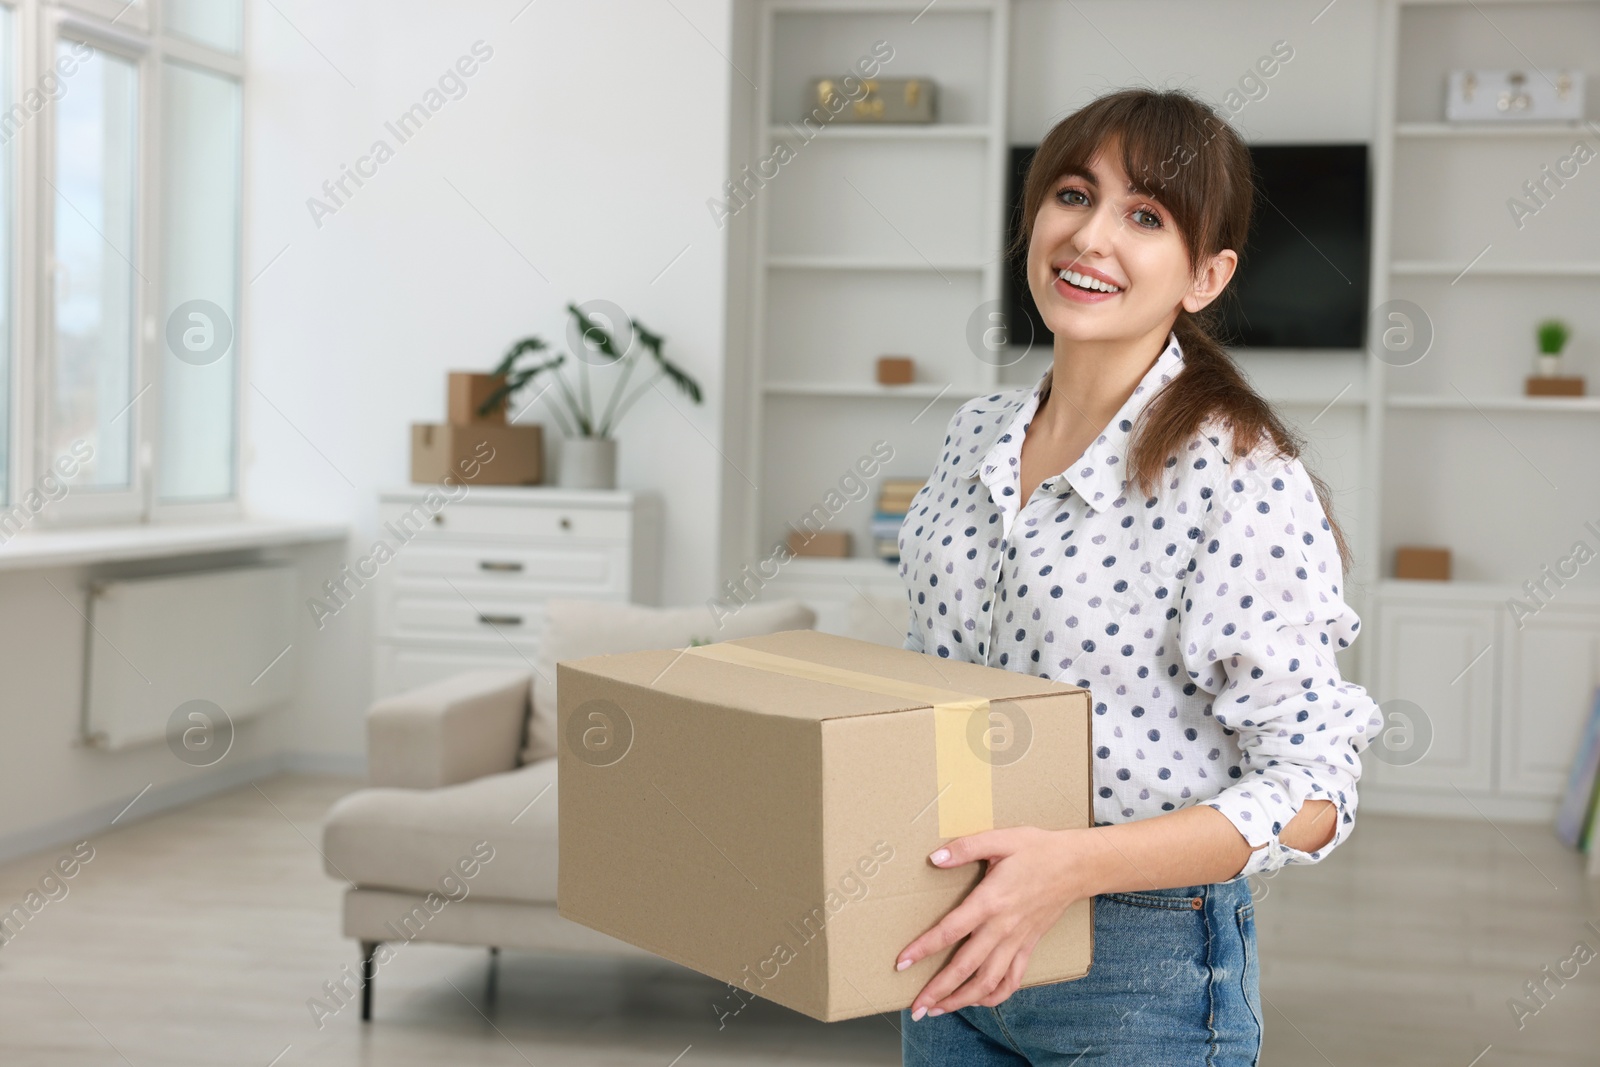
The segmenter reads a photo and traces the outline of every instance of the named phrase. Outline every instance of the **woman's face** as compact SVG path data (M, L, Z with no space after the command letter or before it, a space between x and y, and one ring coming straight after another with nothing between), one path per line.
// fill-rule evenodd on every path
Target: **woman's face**
M1030 288L1046 324L1056 337L1079 341L1136 341L1153 335L1163 341L1181 306L1197 312L1217 296L1231 275L1238 256L1230 250L1219 253L1203 269L1198 280L1191 271L1186 245L1168 211L1158 200L1131 190L1120 160L1120 145L1113 140L1102 146L1083 174L1067 172L1053 181L1037 213L1029 246L1027 270ZM1064 270L1076 271L1078 286L1062 277Z

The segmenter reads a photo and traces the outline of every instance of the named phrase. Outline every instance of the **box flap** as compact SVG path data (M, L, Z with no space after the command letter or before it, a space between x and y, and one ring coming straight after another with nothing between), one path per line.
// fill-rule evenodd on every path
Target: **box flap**
M814 679L794 677L759 668L722 662L710 663L682 648L601 655L560 661L560 667L656 689L717 706L732 706L759 713L816 721L929 707L929 701L868 691ZM1077 687L1015 672L966 663L808 629L797 629L721 642L837 668L993 700L1011 700L1085 690ZM736 700L729 697L728 672L736 672L748 680L738 687Z

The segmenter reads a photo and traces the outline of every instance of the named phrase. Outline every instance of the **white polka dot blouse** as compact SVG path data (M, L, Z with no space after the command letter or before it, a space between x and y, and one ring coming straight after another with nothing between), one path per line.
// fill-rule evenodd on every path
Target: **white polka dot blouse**
M1124 458L1138 411L1184 366L1181 348L1175 334L1106 429L1071 468L1042 481L1027 502L1018 502L1021 444L1047 380L968 400L952 416L938 466L914 499L899 533L900 572L911 602L906 649L1033 674L1092 690L1094 823L1106 826L1206 802L1229 819L1253 849L1244 875L1318 861L1346 838L1354 825L1361 753L1381 728L1381 712L1362 686L1342 680L1334 653L1355 639L1361 621L1341 597L1342 568L1333 536L1306 469L1263 446L1229 461L1230 437L1221 425L1208 426L1180 456L1169 457L1161 494L1142 499L1135 483L1124 481ZM1330 800L1338 808L1334 839L1310 854L1280 843L1279 832L1310 798Z

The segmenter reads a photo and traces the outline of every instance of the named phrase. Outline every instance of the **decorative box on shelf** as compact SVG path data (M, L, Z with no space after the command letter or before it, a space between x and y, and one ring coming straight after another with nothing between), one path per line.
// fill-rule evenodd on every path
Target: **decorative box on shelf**
M1506 121L1579 122L1584 114L1585 79L1583 71L1567 70L1531 74L1520 70L1456 70L1449 73L1445 118L1450 122Z
M935 121L936 86L931 78L814 78L811 99L816 106L832 113L834 122L887 123L931 123Z
M1449 548L1428 546L1401 546L1396 548L1395 561L1395 576L1399 579L1448 581L1451 574L1451 554Z
M1585 396L1585 378L1581 376L1539 375L1530 375L1525 378L1525 395L1532 397L1539 396Z
M909 384L913 382L915 373L913 359L908 356L881 356L876 363L876 379L879 384L888 385Z

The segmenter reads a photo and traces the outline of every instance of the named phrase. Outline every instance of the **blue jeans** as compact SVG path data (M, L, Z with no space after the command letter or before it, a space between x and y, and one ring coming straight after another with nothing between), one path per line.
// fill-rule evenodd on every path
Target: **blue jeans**
M913 1022L908 1009L901 1012L902 1062L905 1067L984 1067L1021 1064L1096 1067L1242 1067L1257 1064L1263 1033L1254 909L1247 880L1242 876L1228 882L1182 888L1098 895L1093 904L1094 943L1090 973L1081 979L1021 988L996 1007L972 1006Z

